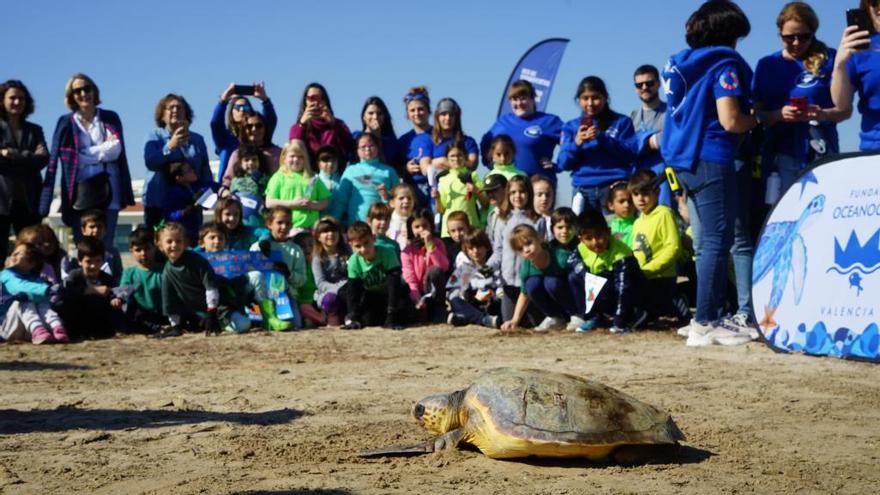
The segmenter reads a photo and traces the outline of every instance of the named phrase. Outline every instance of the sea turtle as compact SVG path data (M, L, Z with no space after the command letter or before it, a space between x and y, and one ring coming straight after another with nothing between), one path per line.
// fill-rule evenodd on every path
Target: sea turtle
M823 211L825 203L825 196L820 194L814 197L806 206L798 219L794 221L775 222L766 225L754 256L752 281L754 286L772 270L773 278L769 302L765 308L765 315L760 323L763 328L770 329L776 325L773 316L779 304L791 273L795 304L799 304L802 297L807 270L807 253L804 241L800 234L802 228L819 213Z
M447 394L432 395L417 402L412 409L412 415L421 426L438 437L426 444L385 448L362 452L362 455L381 455L435 451L455 448L462 442L473 445L490 458L551 457L583 457L597 461L611 458L624 464L640 460L640 452L651 446L677 447L684 435L667 413L608 386L572 375L532 369L497 368L484 372L468 388Z

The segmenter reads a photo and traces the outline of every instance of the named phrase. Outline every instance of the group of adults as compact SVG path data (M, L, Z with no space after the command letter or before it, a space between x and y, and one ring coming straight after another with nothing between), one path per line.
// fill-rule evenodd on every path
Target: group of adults
M861 150L880 150L880 24L880 0L861 0L860 6L873 26L869 31L847 26L836 51L817 39L818 17L805 2L786 3L776 21L782 49L761 59L754 72L735 50L737 41L750 34L751 24L738 6L729 0L711 0L701 5L688 19L685 36L688 48L672 56L662 75L667 102L660 100L661 74L650 64L636 69L633 84L643 105L626 117L610 109L608 89L598 77L583 78L574 96L582 113L565 124L559 117L536 110L536 93L529 83L509 97L511 111L500 116L480 143L463 133L461 108L453 98L440 99L433 111L427 89L415 87L404 96L405 112L412 129L397 137L390 112L381 97L369 97L361 110L361 129L354 132L335 114L327 91L320 83L309 84L303 92L296 121L289 130L288 139L302 139L313 154L326 145L335 147L341 157L356 161L355 140L361 132L380 136L382 160L395 167L403 179L415 186L421 203L430 202L431 168L443 168L444 152L452 142L463 141L470 167L492 162L487 144L496 135L507 134L516 143L515 165L529 175L543 174L555 182L557 171L572 171L572 185L583 207L603 208L600 198L609 184L626 178L634 167L650 167L659 172L671 165L687 193L692 222L698 232L698 287L696 321L704 324L720 317L728 254L734 242L736 222L747 205L737 181L737 154L742 136L761 123L765 133L762 151L765 164L772 164L787 185L818 154L810 141L824 140L825 152L838 152L836 123L851 116L854 93L860 94ZM47 216L60 168L61 212L65 225L77 226L80 212L75 207L80 185L100 174L107 174L113 194L106 205L108 243L112 243L119 211L134 203L122 124L118 114L102 108L98 84L85 74L76 73L67 81L63 98L70 112L59 117L49 146L40 127L26 119L34 111L34 101L23 82L7 80L0 89L0 262L6 255L9 229L19 230ZM154 111L155 126L144 144L144 159L148 174L143 195L145 223L152 226L160 221L170 162L186 161L204 183L213 180L205 138L190 130L194 112L183 96L169 93L160 99ZM221 95L211 118L211 133L220 163L219 181L229 182L241 143L260 148L270 173L277 169L281 149L271 142L278 117L262 83L255 83L242 95L232 83ZM746 269L744 263L737 263L738 273ZM261 102L257 112L251 99ZM668 189L662 201L670 202Z

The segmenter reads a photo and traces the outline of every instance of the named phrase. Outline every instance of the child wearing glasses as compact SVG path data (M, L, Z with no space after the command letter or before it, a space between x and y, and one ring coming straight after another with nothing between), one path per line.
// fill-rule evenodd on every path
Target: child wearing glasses
M357 153L360 161L347 167L340 180L339 186L328 209L327 213L342 221L343 225L349 225L357 221L366 221L368 212L371 205L376 202L387 203L391 198L392 188L400 182L398 174L392 167L380 161L380 140L370 133L361 134L356 142Z
M269 180L266 189L266 204L267 208L282 207L290 209L291 214L292 228L299 230L312 228L319 218L319 213L327 207L331 196L323 181L315 175L311 166L308 150L304 142L300 140L291 140L282 148L280 168Z

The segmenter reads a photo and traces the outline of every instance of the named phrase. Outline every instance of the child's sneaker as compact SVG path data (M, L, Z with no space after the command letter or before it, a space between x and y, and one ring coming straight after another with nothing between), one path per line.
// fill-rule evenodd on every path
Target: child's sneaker
M452 326L459 327L467 325L468 323L466 319L463 315L457 313L451 312L447 318L447 323Z
M689 329L686 346L693 347L699 347L712 345L715 342L711 333L718 329L710 322L706 324L702 324L692 319Z
M600 317L594 317L583 321L574 332L581 333L587 332L599 326L600 326Z
M68 343L70 340L63 326L58 326L52 329L52 334L55 341L62 343Z
M393 330L403 330L405 327L392 312L389 312L386 317L384 324L383 322L383 327Z
M557 317L546 317L539 325L534 328L534 331L543 332L565 328L566 322L564 319Z
M586 323L586 320L576 315L572 315L566 327L566 331L577 331L582 325Z
M158 333L151 335L151 337L159 339L174 337L178 337L183 335L183 328L177 325L170 326L164 327Z
M628 330L634 330L638 328L647 320L648 316L648 312L643 309L638 309L634 318L628 326Z
M341 328L344 330L357 330L363 328L360 322L354 319L350 318L346 318Z
M43 326L39 326L32 331L32 344L38 345L49 342L53 342L54 338L52 334Z
M499 328L501 323L499 316L495 315L487 315L482 318L481 323L482 326L492 328Z

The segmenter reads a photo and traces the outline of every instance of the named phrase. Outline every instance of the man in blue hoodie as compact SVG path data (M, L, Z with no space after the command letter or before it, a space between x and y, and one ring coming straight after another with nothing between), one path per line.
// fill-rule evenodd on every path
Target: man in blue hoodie
M716 324L722 316L727 278L727 257L732 244L736 207L736 182L734 174L734 162L740 135L756 125L756 119L749 114L749 90L752 72L745 60L735 51L737 41L750 33L750 23L740 8L730 0L709 0L693 13L686 24L686 41L690 47L672 56L663 70L663 83L668 105L668 110L661 143L662 154L667 163L674 168L694 207L702 228L700 256L697 260L697 290L696 315L688 329L688 346L702 346L714 344L736 345L752 340L747 333L726 329Z

